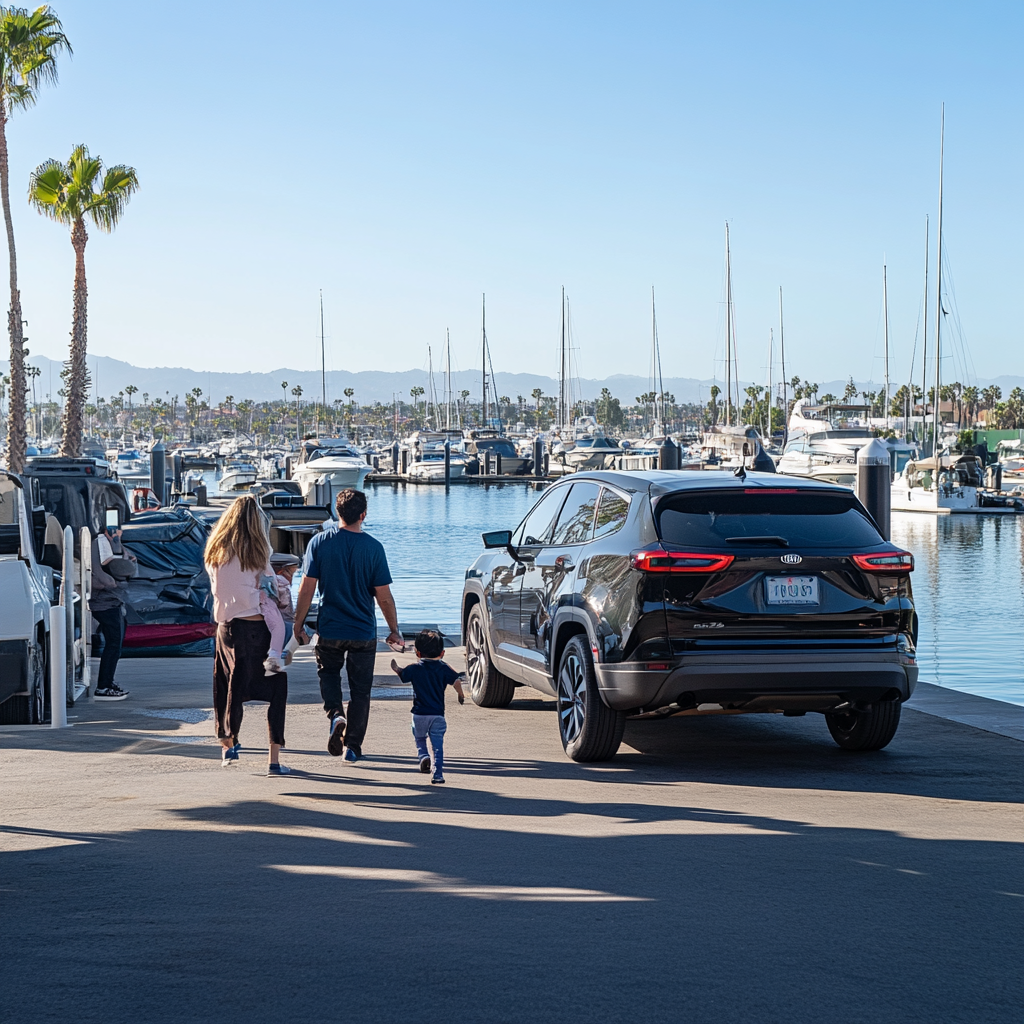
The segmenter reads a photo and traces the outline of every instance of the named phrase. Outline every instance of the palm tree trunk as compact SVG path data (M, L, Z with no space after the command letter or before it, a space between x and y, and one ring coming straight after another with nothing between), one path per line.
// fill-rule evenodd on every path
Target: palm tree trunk
M65 415L63 424L61 453L66 457L79 457L81 452L87 371L86 363L87 347L87 287L85 265L85 250L88 237L83 220L77 220L72 229L71 240L76 256L73 304L73 323L70 356L70 372L67 384L68 392L65 403Z
M7 464L9 469L19 473L23 470L26 453L26 386L22 314L17 275L17 262L9 193L9 168L6 129L7 116L6 103L0 100L0 200L2 204L8 242L11 298L9 312L10 368L10 393L8 423L8 441Z

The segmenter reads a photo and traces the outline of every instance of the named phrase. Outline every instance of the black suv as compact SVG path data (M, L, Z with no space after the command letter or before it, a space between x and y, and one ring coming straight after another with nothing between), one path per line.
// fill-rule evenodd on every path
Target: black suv
M815 481L761 473L689 472L579 472L547 490L516 530L483 534L486 551L466 572L462 612L470 693L477 705L507 707L517 685L528 685L557 698L560 734L567 754L576 761L605 760L618 750L626 718L753 712L793 714L821 712L836 743L849 750L878 750L890 742L899 724L901 706L915 688L917 620L911 590L912 555L888 543L852 490Z

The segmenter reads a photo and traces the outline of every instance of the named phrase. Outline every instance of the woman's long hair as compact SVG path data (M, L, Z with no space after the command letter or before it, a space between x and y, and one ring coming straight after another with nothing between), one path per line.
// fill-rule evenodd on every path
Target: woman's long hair
M255 497L245 496L237 499L218 520L206 544L204 559L207 568L218 568L232 560L237 560L244 571L259 571L265 569L268 564L271 552L268 534L268 522Z

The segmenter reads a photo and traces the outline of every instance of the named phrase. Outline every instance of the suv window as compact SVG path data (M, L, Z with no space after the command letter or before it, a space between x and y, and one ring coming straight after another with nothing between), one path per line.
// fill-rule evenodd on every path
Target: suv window
M513 537L513 547L538 546L547 543L550 536L552 526L569 489L565 487L560 487L545 493L529 513Z
M630 502L608 488L602 490L597 512L594 539L599 539L612 535L620 529L626 521Z
M733 549L742 545L743 538L783 537L790 545L848 549L877 545L883 539L861 509L855 496L786 488L774 492L750 489L670 495L659 502L656 512L658 532L663 541L673 545Z
M551 543L558 545L583 543L590 540L600 488L596 483L581 482L572 484L571 491L563 507L556 526Z

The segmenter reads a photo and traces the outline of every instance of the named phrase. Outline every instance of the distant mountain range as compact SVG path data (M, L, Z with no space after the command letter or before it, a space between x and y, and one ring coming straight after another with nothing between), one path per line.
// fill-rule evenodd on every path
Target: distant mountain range
M108 399L131 384L138 388L137 403L145 393L153 398L177 395L179 401L196 386L216 404L230 394L235 402L247 399L262 401L292 399L291 388L301 385L304 399L313 400L321 395L320 371L284 368L264 373L225 373L166 367L150 368L103 356L89 356L88 365L98 394ZM422 368L403 371L329 371L326 376L328 402L344 398L344 389L353 388L357 404L390 403L396 393L406 401L413 386L427 387L427 374ZM633 404L637 396L650 390L647 376L616 374L602 380L579 379L575 397L593 401L605 387L624 404ZM546 396L557 394L558 381L546 375L496 372L497 395L509 397L514 403L520 395L532 404L531 392L539 387ZM675 377L663 379L665 388L680 403L707 402L712 384L724 387L721 380ZM59 390L61 363L34 354L28 361L42 370L36 381L37 397ZM453 372L454 391L469 390L472 399L480 400L481 372L473 369ZM974 382L983 387L992 384L1001 387L1005 397L1015 387L1024 387L1024 376L1003 376ZM846 380L819 381L819 395L829 393L841 396ZM434 378L439 400L443 399L443 375L435 371ZM877 382L856 382L859 390L878 389L881 385ZM1 361L0 372L8 374L9 363Z

